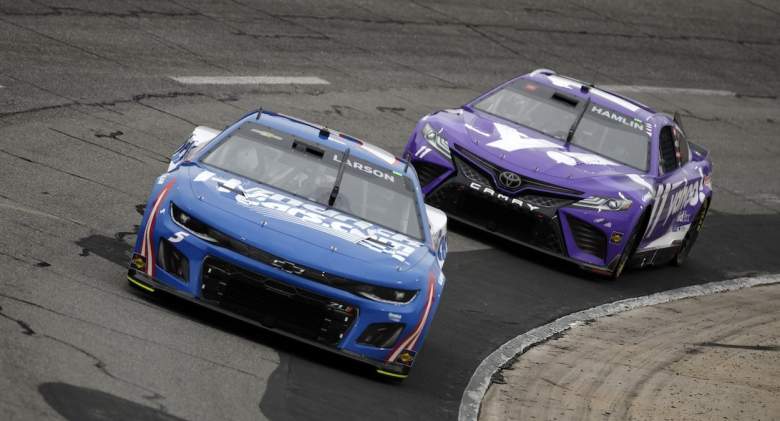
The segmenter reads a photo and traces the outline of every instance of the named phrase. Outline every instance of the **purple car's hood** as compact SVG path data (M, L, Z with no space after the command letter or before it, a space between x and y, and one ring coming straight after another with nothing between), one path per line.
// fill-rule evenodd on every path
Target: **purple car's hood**
M536 173L542 178L558 178L566 180L579 180L595 177L622 176L630 174L644 174L638 170L593 153L574 145L567 145L562 141L516 124L506 122L479 111L457 110L453 112L440 112L433 117L443 129L448 141L489 160L502 167L530 175Z

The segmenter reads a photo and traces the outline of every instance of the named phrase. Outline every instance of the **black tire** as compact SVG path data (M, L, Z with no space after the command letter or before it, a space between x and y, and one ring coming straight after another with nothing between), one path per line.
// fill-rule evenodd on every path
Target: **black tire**
M611 275L611 279L616 280L621 276L627 264L632 256L638 245L639 234L638 236L639 229L635 229L631 236L626 244L627 244L619 258L614 270L613 270Z
M649 222L650 213L648 208L642 216L639 223L631 234L625 248L619 258L618 262L612 272L610 278L616 280L621 276L625 268L639 245L642 235L646 229Z
M710 203L710 199L708 198L701 207L694 220L690 229L684 238L679 250L671 261L671 264L678 267L683 265L695 243L703 225Z

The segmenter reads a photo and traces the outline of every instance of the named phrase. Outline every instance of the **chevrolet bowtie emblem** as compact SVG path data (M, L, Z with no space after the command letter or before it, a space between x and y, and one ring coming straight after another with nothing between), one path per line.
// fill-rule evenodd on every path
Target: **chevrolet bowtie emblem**
M282 260L273 260L272 265L286 272L293 274L300 275L305 272L305 269L294 264L290 262Z

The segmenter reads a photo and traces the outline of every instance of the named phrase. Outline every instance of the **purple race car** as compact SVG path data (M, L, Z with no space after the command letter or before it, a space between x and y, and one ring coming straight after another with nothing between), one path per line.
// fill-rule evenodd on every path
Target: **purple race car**
M682 264L694 244L707 212L711 196L711 162L705 149L688 141L678 117L657 112L646 105L548 70L541 69L503 83L460 108L439 111L421 118L404 151L416 169L428 203L443 210L453 219L543 252L559 256L588 270L618 278L626 266L642 266L670 262Z

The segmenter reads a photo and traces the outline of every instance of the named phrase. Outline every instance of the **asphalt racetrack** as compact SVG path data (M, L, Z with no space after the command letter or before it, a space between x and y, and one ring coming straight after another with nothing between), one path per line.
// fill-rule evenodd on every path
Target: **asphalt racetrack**
M767 0L686 2L676 1L496 1L481 5L463 0L428 2L382 1L102 1L2 0L0 8L0 420L55 419L82 420L113 419L188 420L225 419L455 419L463 391L479 362L510 338L566 314L611 301L694 284L780 271L780 101L780 4ZM686 266L629 271L617 282L587 276L573 267L454 224L450 226L450 254L445 267L448 283L430 335L410 377L401 384L379 380L365 367L169 297L149 297L130 288L124 275L143 206L153 181L167 167L167 159L198 124L221 128L259 106L337 128L399 153L417 121L424 113L459 105L501 81L537 68L550 68L567 75L620 89L659 110L681 112L690 138L710 149L714 163L714 206ZM223 84L197 84L200 80L174 77L211 77ZM237 76L253 76L252 84L235 84Z

